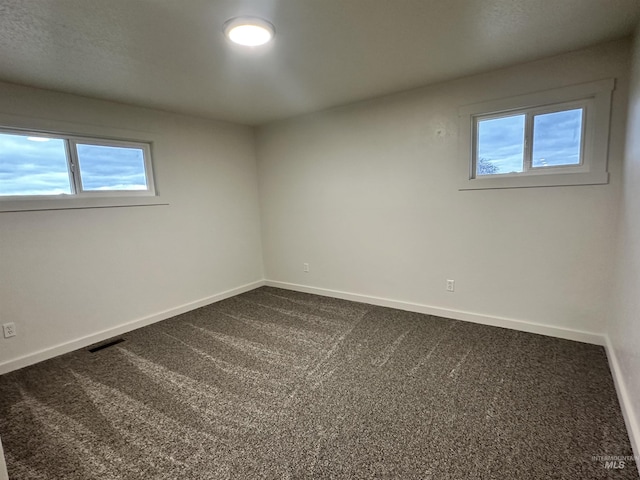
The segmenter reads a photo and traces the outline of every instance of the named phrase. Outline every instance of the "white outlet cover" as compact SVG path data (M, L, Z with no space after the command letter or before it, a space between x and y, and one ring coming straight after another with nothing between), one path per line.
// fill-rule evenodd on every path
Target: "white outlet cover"
M8 323L3 325L3 330L4 338L8 338L12 337L16 335L16 331L15 324L13 323Z

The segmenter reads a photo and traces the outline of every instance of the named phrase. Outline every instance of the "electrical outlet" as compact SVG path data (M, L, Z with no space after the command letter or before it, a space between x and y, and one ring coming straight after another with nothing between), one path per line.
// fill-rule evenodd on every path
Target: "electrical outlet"
M11 322L13 323L9 323L3 324L3 328L4 338L8 338L12 337L16 335L16 330L15 323Z
M455 280L446 280L446 290L449 292L454 292L455 290Z
M306 274L307 273L310 271L309 268L309 263L303 263L303 270Z

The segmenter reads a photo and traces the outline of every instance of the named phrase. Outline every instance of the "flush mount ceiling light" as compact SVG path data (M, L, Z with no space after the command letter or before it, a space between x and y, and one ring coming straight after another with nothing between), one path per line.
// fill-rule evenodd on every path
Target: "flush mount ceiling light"
M259 18L251 17L239 17L228 20L224 25L224 31L226 36L233 42L240 45L253 47L263 45L271 41L275 33L273 25L267 21Z

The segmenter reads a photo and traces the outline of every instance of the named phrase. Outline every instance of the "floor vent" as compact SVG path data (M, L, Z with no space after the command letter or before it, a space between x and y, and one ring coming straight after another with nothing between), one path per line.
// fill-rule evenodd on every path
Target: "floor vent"
M120 343L125 341L124 340L123 338L116 338L118 339L111 340L105 343L89 348L89 352L94 353L98 351L102 350Z

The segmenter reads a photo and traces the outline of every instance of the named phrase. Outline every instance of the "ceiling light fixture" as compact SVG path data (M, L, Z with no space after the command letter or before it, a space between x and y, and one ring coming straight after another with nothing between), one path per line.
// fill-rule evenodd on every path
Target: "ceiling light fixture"
M275 34L275 30L272 24L265 20L254 17L239 17L228 20L224 25L224 31L226 36L233 42L240 45L252 47L263 45L271 41Z

